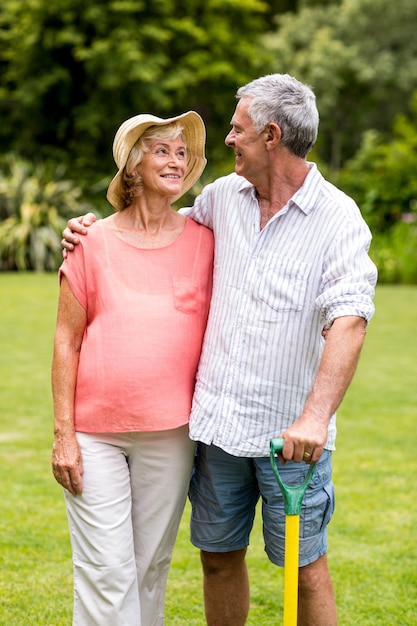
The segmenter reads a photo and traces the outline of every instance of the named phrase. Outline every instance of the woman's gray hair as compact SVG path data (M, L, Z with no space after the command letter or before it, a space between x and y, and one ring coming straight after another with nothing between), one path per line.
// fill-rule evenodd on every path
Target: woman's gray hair
M145 153L149 152L150 148L149 144L153 139L174 140L183 133L183 127L181 122L177 121L166 125L158 125L150 126L143 134L135 144L129 154L123 173L123 180L124 192L123 192L125 208L131 204L133 198L139 196L142 190L141 176L132 173L137 165L141 162ZM184 145L186 148L185 138L183 135Z
M245 98L253 98L247 111L257 132L262 132L269 123L276 123L281 129L281 143L296 156L304 158L312 148L317 138L319 119L315 96L311 88L288 74L272 74L254 80L238 89L236 96L238 99Z

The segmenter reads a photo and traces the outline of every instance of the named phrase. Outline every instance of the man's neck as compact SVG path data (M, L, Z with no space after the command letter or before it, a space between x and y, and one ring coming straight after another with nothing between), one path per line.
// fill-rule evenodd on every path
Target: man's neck
M274 169L271 174L264 179L259 185L255 185L257 198L261 214L260 225L261 230L266 225L271 218L281 210L301 187L309 171L309 167L305 159L301 159L294 157L285 163Z

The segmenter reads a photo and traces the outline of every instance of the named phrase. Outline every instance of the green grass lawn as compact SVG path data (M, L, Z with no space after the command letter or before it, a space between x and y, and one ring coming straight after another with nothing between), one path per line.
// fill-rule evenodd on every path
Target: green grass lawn
M414 626L417 622L417 426L417 287L379 286L376 297L377 313L370 325L357 374L339 412L337 450L334 456L334 477L336 485L337 507L329 532L329 560L336 591L340 625ZM65 508L61 492L50 471L50 453L52 441L52 413L49 376L57 296L57 279L54 274L0 274L0 411L0 626L70 626L72 610L72 569ZM167 626L204 626L199 556L188 540L188 507L181 526L169 579L166 619ZM247 626L264 626L282 623L283 572L269 563L264 554L259 514L248 555L251 583L251 611Z

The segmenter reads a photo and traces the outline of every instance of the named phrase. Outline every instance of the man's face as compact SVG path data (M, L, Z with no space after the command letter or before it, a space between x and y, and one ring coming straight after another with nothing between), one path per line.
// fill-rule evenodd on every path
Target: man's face
M248 109L252 98L242 98L238 103L231 121L232 128L226 137L225 142L227 146L233 148L236 157L235 166L235 172L256 185L257 173L261 171L264 166L267 153L265 146L265 131L259 134L255 129L251 119L248 114Z

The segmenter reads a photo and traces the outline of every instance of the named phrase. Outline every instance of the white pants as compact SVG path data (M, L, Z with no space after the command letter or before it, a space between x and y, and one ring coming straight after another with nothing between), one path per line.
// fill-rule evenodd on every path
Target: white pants
M73 556L74 578L74 611L73 624L79 626L161 626L164 622L164 597L173 548L186 499L194 455L194 443L188 438L188 426L167 431L106 434L76 433L81 447L84 471L82 495L74 497L69 492L65 492Z

